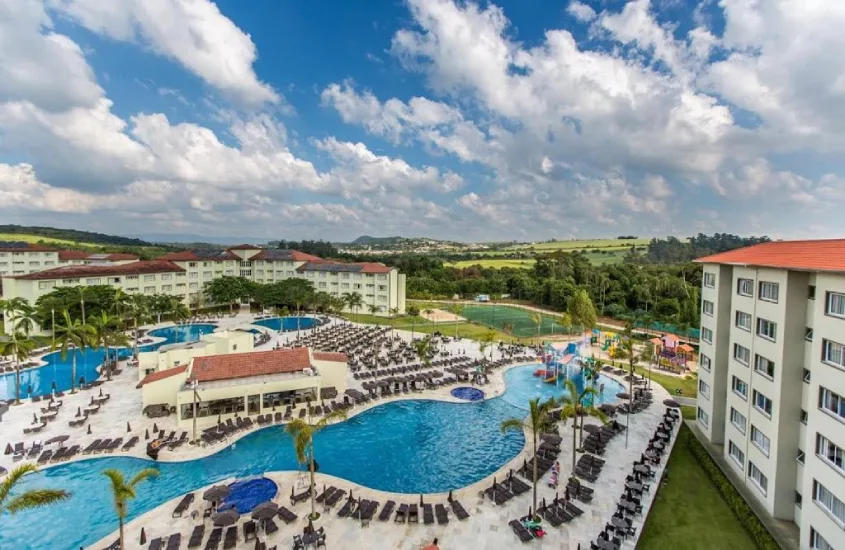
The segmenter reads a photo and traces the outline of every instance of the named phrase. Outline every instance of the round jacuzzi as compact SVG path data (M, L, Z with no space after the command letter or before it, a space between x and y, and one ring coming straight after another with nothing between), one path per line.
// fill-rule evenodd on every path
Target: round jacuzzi
M218 508L220 511L232 508L236 509L239 514L243 514L251 512L257 505L271 500L276 496L278 489L277 484L273 481L263 477L236 481L229 485L230 493Z
M459 387L451 390L451 396L468 401L479 401L484 399L485 394L482 390L472 387Z

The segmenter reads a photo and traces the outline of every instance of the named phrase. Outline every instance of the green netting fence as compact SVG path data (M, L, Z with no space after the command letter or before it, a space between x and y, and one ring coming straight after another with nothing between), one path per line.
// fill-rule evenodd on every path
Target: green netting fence
M495 305L484 306L480 305L467 305L462 307L458 314L473 322L479 323L501 331L506 332L518 337L528 337L558 334L569 334L573 331L558 323L555 317L548 315L540 314L540 321L539 332L537 323L532 317L533 312L518 308Z

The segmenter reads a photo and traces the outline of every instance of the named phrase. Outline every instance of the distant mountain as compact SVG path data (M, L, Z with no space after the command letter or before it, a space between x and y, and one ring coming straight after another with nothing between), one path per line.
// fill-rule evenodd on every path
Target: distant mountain
M390 245L394 245L401 242L404 242L410 239L399 236L387 237L374 237L365 235L357 238L349 243L347 244L358 246L368 246L377 245L381 246Z
M0 232L6 239L10 239L17 235L22 235L44 237L48 239L57 239L70 241L78 243L121 246L151 246L150 242L137 238L132 238L78 230L36 226L4 225L0 225Z

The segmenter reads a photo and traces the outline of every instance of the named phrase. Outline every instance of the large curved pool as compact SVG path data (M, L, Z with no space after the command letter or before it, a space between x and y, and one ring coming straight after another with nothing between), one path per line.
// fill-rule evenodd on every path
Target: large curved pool
M252 324L265 327L278 332L282 332L311 329L318 325L318 321L315 317L299 316L289 316L287 317L276 317L258 320L254 321Z
M499 426L503 419L525 416L528 400L539 395L545 397L563 395L563 388L543 383L533 376L536 364L510 369L505 375L507 390L503 396L475 403L453 403L429 400L408 400L382 404L345 421L329 426L315 437L315 453L322 472L379 490L411 494L442 492L467 486L493 473L518 453L524 445L523 434L512 432L501 434ZM107 468L117 468L131 475L152 464L146 460L122 457L92 459L53 467L30 477L22 484L26 487L60 487L73 492L73 498L56 506L0 517L0 548L61 548L74 549L91 544L113 531L117 525L106 478L100 473ZM290 438L279 425L256 431L209 457L182 463L154 463L161 476L137 487L137 497L130 505L128 515L131 519L179 495L228 478L244 478L272 471L298 469ZM605 388L600 400L612 400L622 387L618 382L601 376ZM581 388L584 382L580 375L575 375L576 382ZM280 487L283 494L290 487Z
M77 356L76 374L77 380L84 376L88 382L98 379L99 374L96 369L103 361L105 354L103 348L88 349L83 353L79 351L69 352L64 360L59 352L54 352L45 356L46 365L21 371L21 397L27 397L30 385L34 396L50 395L54 382L58 391L65 391L71 388L72 352ZM171 326L148 331L150 336L165 339L155 344L140 346L140 351L152 351L164 345L175 343L195 341L199 340L201 335L213 332L217 326L212 324L188 324ZM16 391L14 373L0 375L0 399L14 399ZM117 353L122 357L129 357L133 351L129 348L121 348Z

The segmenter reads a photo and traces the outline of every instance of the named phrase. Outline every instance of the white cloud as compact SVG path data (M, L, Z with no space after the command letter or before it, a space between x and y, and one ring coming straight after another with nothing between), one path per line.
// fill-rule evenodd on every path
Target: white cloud
M577 0L572 0L567 7L567 12L581 22L589 22L596 18L596 12L592 7Z
M275 90L259 80L253 68L258 53L251 38L220 12L216 4L209 0L126 0L116 1L90 0L49 0L52 7L92 31L120 41L141 41L157 53L174 60L212 86L245 105L258 106L266 102L277 103L281 98Z

